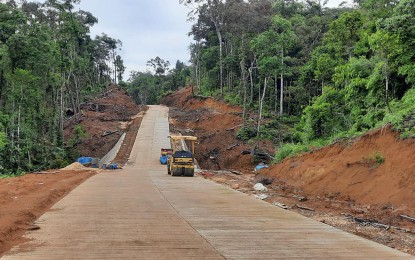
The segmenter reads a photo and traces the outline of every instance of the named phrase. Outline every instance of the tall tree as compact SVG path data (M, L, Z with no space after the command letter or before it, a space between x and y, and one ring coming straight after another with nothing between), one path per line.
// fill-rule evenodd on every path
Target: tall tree
M190 18L194 20L194 16L199 15L199 19L205 17L207 17L214 26L216 34L218 39L219 45L219 55L220 77L220 83L221 95L223 96L224 92L223 63L223 38L222 34L224 18L224 4L222 0L180 0L180 3L193 7L193 10L189 14Z

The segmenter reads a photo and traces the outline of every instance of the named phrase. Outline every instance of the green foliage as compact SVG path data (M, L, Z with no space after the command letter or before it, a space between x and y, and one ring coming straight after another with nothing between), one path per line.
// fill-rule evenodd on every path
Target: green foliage
M297 126L302 142L306 144L315 139L326 138L344 131L346 129L350 128L350 124L347 117L348 112L348 107L344 102L344 91L338 91L330 87L326 87L323 94L314 100L313 104L305 108L304 113L298 126Z
M122 59L117 53L121 42L104 34L92 39L89 34L90 27L98 21L91 13L76 9L73 5L80 1L70 1L47 1L43 4L24 2L20 5L0 3L0 174L14 174L64 165L67 161L68 152L64 147L63 128L64 122L67 118L65 111L80 112L80 104L93 95L101 91L111 81L121 79L124 68ZM81 138L82 134L79 130L76 138Z
M415 88L412 88L406 92L402 100L393 100L391 103L391 110L394 112L387 113L384 118L383 121L379 122L378 126L384 125L390 123L392 124L394 128L402 133L401 136L403 138L408 138L410 137L415 138Z
M277 160L341 139L355 137L371 129L390 123L401 132L402 138L415 137L415 15L415 0L379 0L354 1L359 5L355 8L327 8L319 1L275 1L260 0L256 1L222 1L221 15L225 18L224 26L215 27L208 15L211 7L204 4L195 20L191 33L197 42L191 49L192 77L205 95L216 95L220 93L220 82L224 81L228 91L224 99L232 104L245 101L251 115L258 112L261 102L265 119L261 123L259 137L246 129L241 129L238 133L239 138L246 140L269 139L281 145ZM223 76L219 70L220 61L218 31L222 32L224 48L223 60L225 67ZM288 124L276 112L281 103L286 114L297 119ZM268 80L268 87L264 93L264 79ZM281 78L283 78L284 88L281 92ZM282 93L282 102L278 99Z
M88 136L88 135L84 129L83 125L79 124L74 127L74 134L71 139L68 140L67 146L70 148L72 148L78 144L85 138Z
M225 101L230 104L233 105L242 105L243 103L242 97L241 96L237 94L229 93L224 96L224 101Z
M238 130L236 136L239 140L246 141L247 141L257 136L257 131L254 127L246 126L247 127L243 127Z
M153 70L153 72L148 71L144 72L140 71L133 71L131 74L129 79L122 87L126 89L128 93L132 96L136 103L144 105L158 104L165 95L187 85L190 74L190 68L182 62L178 60L174 69L169 69L168 67L170 63L158 57L154 58L147 63Z
M307 145L301 144L286 143L279 148L275 156L275 162L278 163L285 159L286 158L306 152L310 151L309 150L309 148Z

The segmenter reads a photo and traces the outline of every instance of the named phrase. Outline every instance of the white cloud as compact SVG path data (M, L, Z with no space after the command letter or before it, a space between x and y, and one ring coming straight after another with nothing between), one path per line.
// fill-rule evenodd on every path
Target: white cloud
M127 68L124 78L127 78L131 70L146 70L146 62L151 59L158 56L174 65L177 59L188 63L189 57L188 46L192 40L187 35L191 28L191 24L187 23L187 15L188 9L184 6L179 4L179 0L141 0L139 1L127 0L112 1L108 0L83 0L78 8L90 12L97 17L99 22L91 29L91 34L94 35L105 33L112 37L122 41L123 45L121 54Z

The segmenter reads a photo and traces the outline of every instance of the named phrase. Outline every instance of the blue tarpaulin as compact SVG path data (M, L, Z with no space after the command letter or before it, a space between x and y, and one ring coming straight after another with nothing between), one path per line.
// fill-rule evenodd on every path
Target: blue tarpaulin
M269 166L269 165L262 163L258 164L255 168L255 171L258 171L264 168L268 168Z
M108 169L113 170L118 169L118 165L116 163L112 163L108 165L107 164L106 169Z
M80 157L77 159L77 163L78 162L83 165L90 164L92 163L93 159L92 157Z
M160 157L160 162L162 165L166 165L167 163L167 156L165 155L161 156Z

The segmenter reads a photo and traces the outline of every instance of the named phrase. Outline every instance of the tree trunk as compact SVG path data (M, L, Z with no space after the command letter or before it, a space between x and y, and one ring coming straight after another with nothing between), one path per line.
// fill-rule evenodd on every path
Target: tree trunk
M249 69L250 85L250 93L251 91L250 100L250 104L254 103L253 102L253 89L254 87L253 82L252 69L252 65Z
M242 34L241 40L242 52L242 56L240 64L241 72L241 79L243 90L244 95L243 104L243 127L245 127L246 121L246 108L247 94L246 79L245 72L246 74L245 65L245 55L243 46L244 44L244 35Z
M281 69L281 73L280 94L280 116L284 115L283 114L283 106L284 88L284 78L283 74L284 68L284 59L283 61L284 56L284 52L282 49L281 54L281 61L282 65Z
M114 49L112 54L113 56L114 75L114 83L117 84L117 73L116 58L116 53Z
M274 110L275 114L277 113L278 101L278 82L277 73L274 77L274 83L275 95L275 99Z
M250 88L251 93L250 98L250 103L248 104L252 104L253 102L253 97L254 93L253 95L254 90L253 75L252 76L253 72L253 69L257 67L255 66L254 66L256 62L256 58L254 58L254 59L251 63L251 65L249 69L250 76L251 90Z
M223 78L223 50L222 35L220 30L218 21L211 17L211 19L215 27L215 28L219 43L219 54L220 72L220 82L221 96L223 96L224 81Z
M388 65L386 62L385 67L385 82L386 80L385 85L385 98L388 110L389 113L393 113L392 112L389 101L389 76Z
M259 114L257 126L257 137L259 137L260 133L260 124L262 119L262 115L263 103L265 96L267 88L268 79L269 78L265 77L264 84L264 89L262 95L262 96L259 101Z

